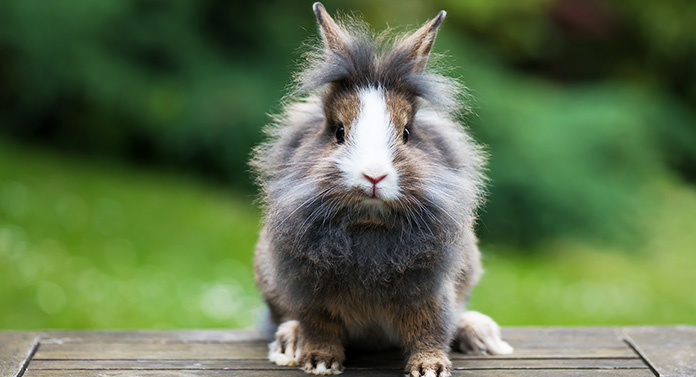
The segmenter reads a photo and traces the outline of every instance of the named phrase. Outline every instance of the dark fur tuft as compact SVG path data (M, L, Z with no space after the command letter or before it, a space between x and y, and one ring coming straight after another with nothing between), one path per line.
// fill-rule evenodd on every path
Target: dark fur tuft
M455 80L424 68L438 27L445 15L443 11L413 34L390 39L385 33L374 37L363 23L350 20L338 26L319 3L314 5L322 33L323 44L309 51L304 69L296 77L296 88L285 99L283 112L274 118L274 124L267 128L268 140L255 149L252 164L262 191L265 224L257 245L255 263L256 279L276 324L285 321L270 349L279 364L289 361L281 351L297 337L302 336L306 361L305 370L312 372L319 357L325 365L340 365L344 358L343 343L369 339L370 344L396 343L402 346L409 358L407 370L434 368L447 376L450 365L445 352L456 333L458 302L464 302L482 272L473 227L483 195L485 155L455 118L464 105L461 101L462 88ZM391 112L395 140L391 148L394 168L399 178L397 199L382 202L380 207L364 206L365 192L346 183L338 160L349 150L350 143L338 143L334 137L338 120L349 136L351 119L360 108L360 88L380 89ZM399 138L407 126L410 136L407 143Z
M290 93L292 97L306 95L333 82L347 83L363 87L372 86L381 86L389 89L396 87L403 88L442 110L456 114L465 109L461 101L465 92L464 88L456 79L442 75L432 68L421 72L413 73L414 66L418 61L409 56L409 51L399 47L399 43L406 39L407 35L391 35L389 30L375 36L365 23L360 20L347 17L339 23L345 35L343 51L328 50L320 43L308 47L309 51L304 54L304 68L296 75L294 90ZM440 24L444 15L438 16L434 29Z

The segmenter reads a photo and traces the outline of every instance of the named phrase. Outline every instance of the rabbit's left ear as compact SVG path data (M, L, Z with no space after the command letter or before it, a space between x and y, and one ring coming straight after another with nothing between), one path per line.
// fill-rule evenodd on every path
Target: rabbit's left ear
M346 49L344 41L345 37L344 32L336 23L328 13L323 5L319 2L315 2L313 5L313 9L317 19L321 32L325 47L329 50L335 52L343 51Z
M417 73L421 73L425 68L426 64L434 43L438 28L446 16L446 12L443 10L438 13L436 17L429 21L414 33L399 42L396 49L406 53L408 58L413 61L412 72Z

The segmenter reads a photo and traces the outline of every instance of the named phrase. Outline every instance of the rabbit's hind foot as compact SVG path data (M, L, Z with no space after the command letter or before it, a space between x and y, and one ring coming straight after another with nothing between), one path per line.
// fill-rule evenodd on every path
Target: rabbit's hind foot
M502 340L500 327L493 319L488 316L476 311L467 311L462 313L458 320L457 327L453 343L453 349L466 353L475 354L502 355L512 354L513 349L508 343Z

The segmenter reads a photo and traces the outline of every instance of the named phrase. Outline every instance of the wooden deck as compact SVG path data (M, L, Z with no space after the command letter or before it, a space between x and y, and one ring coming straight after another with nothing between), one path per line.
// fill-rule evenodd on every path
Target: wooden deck
M266 360L267 341L254 332L234 330L189 330L185 331L92 331L0 332L0 376L49 377L78 376L295 376L307 376L296 368L277 367ZM504 328L503 337L516 349L512 355L501 357L472 356L456 353L451 354L454 367L453 376L509 376L513 377L586 376L696 376L696 326L672 326L668 327L539 328ZM403 361L397 353L377 354L349 354L343 376L402 376Z

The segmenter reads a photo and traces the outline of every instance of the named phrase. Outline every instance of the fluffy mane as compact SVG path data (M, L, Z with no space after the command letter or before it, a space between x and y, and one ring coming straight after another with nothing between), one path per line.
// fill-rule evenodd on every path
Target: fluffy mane
M347 17L337 21L341 28L344 48L340 50L328 49L319 41L307 45L308 50L304 55L304 62L301 66L301 71L295 75L295 85L288 98L290 100L307 95L333 82L347 83L361 87L369 86L403 90L413 93L439 111L455 116L468 109L463 100L465 96L465 88L458 80L443 75L434 66L434 61L438 58L432 54L414 59L405 42L409 35L395 33L389 29L377 34L371 31L365 22L356 18ZM426 70L415 70L413 65L420 64L425 65L425 60L430 60Z
M429 166L440 173L438 186L425 187L425 180L413 183L423 190L435 190L442 194L434 213L448 208L446 216L469 223L474 221L476 211L484 198L485 177L482 172L486 157L484 152L465 131L458 118L467 109L465 100L465 89L458 80L444 75L433 65L432 53L414 57L411 50L413 34L395 34L390 29L375 35L362 20L346 17L339 21L341 48L327 48L327 41L318 40L308 44L293 85L282 102L282 112L272 116L272 122L264 129L268 139L254 150L251 165L262 194L258 203L263 207L266 221L274 225L274 218L283 223L287 217L310 216L310 220L300 222L306 225L317 219L323 220L326 211L339 209L323 196L310 197L318 188L319 179L310 172L312 166L323 166L327 162L319 160L320 153L310 152L312 135L322 129L325 119L322 100L331 84L338 83L343 86L362 88L375 87L412 93L417 96L419 105L414 121L420 128L430 130L432 143L439 145L440 151L429 150L430 154L442 156L441 166L435 168L434 161L421 161L422 167Z
M279 365L299 365L308 373L325 375L342 373L346 346L369 348L400 345L406 357L405 373L412 377L451 377L451 362L447 356L450 346L479 353L508 354L513 349L500 338L500 331L495 321L478 312L457 313L457 302L464 304L482 271L473 227L482 197L484 154L455 116L462 110L460 83L425 67L438 29L446 14L443 10L412 34L393 37L387 32L375 35L360 21L345 21L341 27L329 15L321 3L312 5L320 27L322 44L312 47L291 91L285 99L283 111L266 130L269 139L256 149L252 165L256 170L264 205L264 225L256 248L255 277L269 308L272 321L279 325L274 342L269 345L269 359Z

